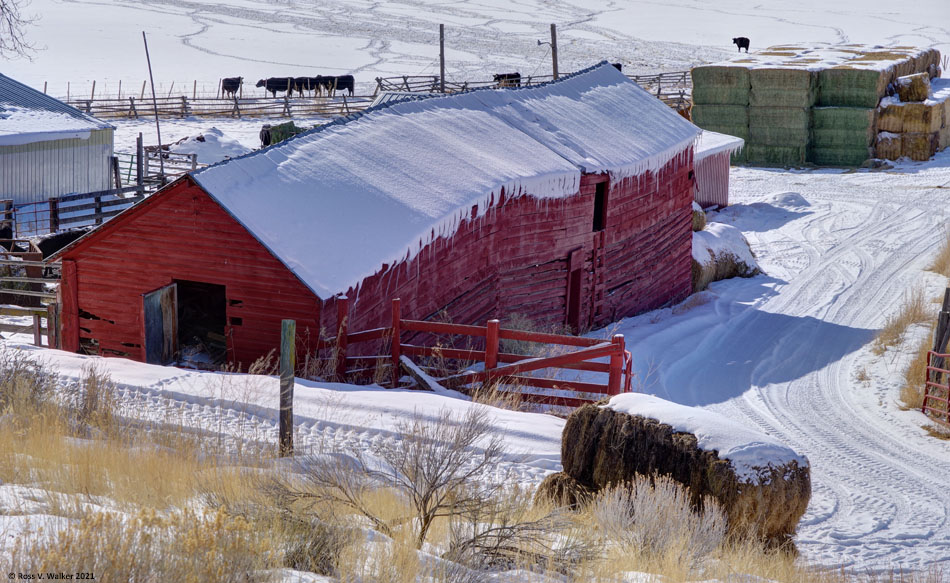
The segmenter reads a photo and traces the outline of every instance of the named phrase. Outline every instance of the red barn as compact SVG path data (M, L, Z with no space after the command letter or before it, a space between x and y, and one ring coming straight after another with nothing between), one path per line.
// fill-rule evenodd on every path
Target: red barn
M693 145L701 131L607 64L602 64L542 86L470 92L390 103L305 133L286 142L199 171L172 184L58 253L62 263L62 340L64 348L162 363L175 360L178 349L198 340L216 340L224 353L216 359L246 364L279 345L280 319L295 318L301 337L335 329L338 296L348 296L350 330L386 325L391 297L401 297L403 318L426 319L445 311L455 322L476 323L517 312L540 323L563 323L580 330L682 300L690 293L691 209L694 188Z
M694 150L694 165L696 180L696 186L695 201L703 208L728 206L729 182L729 176L731 164L731 155L741 149L744 145L744 139L707 130L703 130Z

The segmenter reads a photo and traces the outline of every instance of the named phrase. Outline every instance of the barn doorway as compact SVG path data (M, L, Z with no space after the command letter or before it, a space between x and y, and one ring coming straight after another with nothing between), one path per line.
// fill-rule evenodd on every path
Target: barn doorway
M194 281L176 280L179 355L178 360L182 365L214 369L227 362L226 327L226 287L222 285Z
M567 263L568 271L566 298L566 306L565 323L574 333L578 333L584 323L582 316L583 298L583 272L584 262L581 247L570 252Z

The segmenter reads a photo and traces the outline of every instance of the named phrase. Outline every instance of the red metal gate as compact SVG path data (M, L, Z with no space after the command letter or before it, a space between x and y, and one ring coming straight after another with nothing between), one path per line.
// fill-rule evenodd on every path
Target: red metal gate
M927 378L923 397L922 412L933 420L950 427L950 372L947 368L950 354L946 354L929 351L928 355Z

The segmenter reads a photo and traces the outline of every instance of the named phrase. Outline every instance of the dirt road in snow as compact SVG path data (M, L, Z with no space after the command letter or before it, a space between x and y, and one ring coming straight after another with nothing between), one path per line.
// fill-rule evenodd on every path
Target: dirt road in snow
M826 564L846 564L857 568L920 567L950 559L950 443L929 438L919 427L925 421L920 413L900 411L896 403L905 355L890 353L876 357L869 348L875 334L913 286L925 286L929 297L942 297L942 278L923 273L944 236L950 193L950 155L947 151L934 162L905 166L900 173L820 171L790 173L768 170L734 169L732 201L739 203L713 219L732 223L744 231L768 276L713 286L712 302L677 315L653 315L654 325L641 318L620 325L641 360L640 372L648 391L678 402L712 408L775 435L809 458L813 467L813 499L799 532L798 545L807 559ZM858 380L860 370L872 380Z

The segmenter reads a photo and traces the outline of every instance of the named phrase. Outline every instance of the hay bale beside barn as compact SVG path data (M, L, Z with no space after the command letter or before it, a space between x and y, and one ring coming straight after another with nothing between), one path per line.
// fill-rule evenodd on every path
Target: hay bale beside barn
M605 405L587 405L572 413L565 426L562 439L562 472L593 492L631 481L637 475L666 475L687 487L692 502L699 508L705 496L712 496L724 507L732 534L753 535L770 544L787 544L807 506L811 495L810 471L807 459L770 437L712 412L671 403L649 395L628 393L614 397Z

